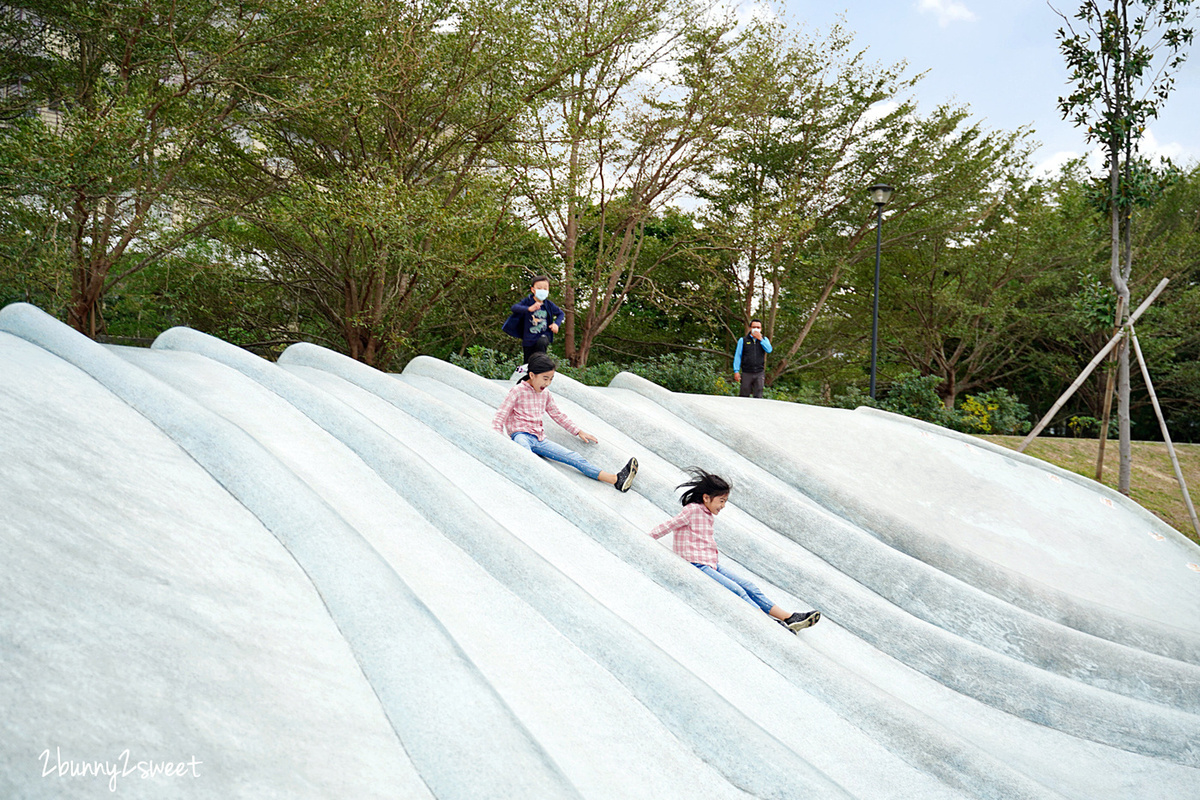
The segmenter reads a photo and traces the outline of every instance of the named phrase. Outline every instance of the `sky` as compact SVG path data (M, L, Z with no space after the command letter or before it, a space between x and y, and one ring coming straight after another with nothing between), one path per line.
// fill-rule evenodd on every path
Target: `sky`
M1064 22L1045 0L781 0L784 20L809 31L826 29L841 16L858 46L873 60L889 64L906 61L911 74L928 71L913 92L920 109L931 110L943 101L968 106L974 118L990 129L1011 130L1030 125L1039 145L1032 158L1041 172L1052 170L1069 159L1087 153L1092 166L1098 170L1103 160L1085 140L1084 131L1063 120L1056 103L1069 89L1067 72L1055 35ZM1199 36L1183 68L1176 75L1174 87L1158 119L1151 121L1141 144L1143 155L1167 155L1180 167L1200 163L1200 40ZM1079 4L1079 0L1055 0L1054 6L1071 18Z

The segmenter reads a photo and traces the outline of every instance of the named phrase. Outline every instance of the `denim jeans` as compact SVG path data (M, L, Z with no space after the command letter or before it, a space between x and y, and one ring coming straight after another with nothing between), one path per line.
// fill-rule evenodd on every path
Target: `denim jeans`
M744 577L720 565L708 565L691 562L695 566L734 593L765 612L769 612L774 605L770 600L766 598L756 585Z
M512 440L541 457L573 467L594 480L598 480L601 470L593 465L581 455L577 453L548 440L539 441L533 434L519 431L511 435Z

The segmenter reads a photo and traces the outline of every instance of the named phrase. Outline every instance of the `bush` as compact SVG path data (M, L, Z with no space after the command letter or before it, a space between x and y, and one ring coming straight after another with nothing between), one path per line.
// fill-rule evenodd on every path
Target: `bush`
M892 383L883 399L879 402L878 407L884 410L929 422L946 427L954 427L959 420L959 416L954 410L948 409L937 393L936 388L941 382L941 378L936 375L921 376L916 370L902 374Z
M1066 427L1075 438L1099 438L1099 429L1101 425L1101 421L1095 417L1083 415L1074 415L1066 419ZM1108 439L1119 438L1119 423L1115 416L1110 417Z
M874 401L856 386L851 386L843 393L834 396L831 406L852 409L861 406L873 407L925 421L967 433L1024 434L1030 431L1029 410L1017 397L1003 388L998 388L976 395L966 395L957 409L947 409L936 389L941 382L940 377L935 375L921 376L919 372L911 371L899 376L890 386L882 400Z
M449 358L451 363L489 379L508 379L521 362L514 356L508 356L486 347L478 345L468 347L466 355L451 354Z
M565 363L559 365L558 371L588 386L608 386L612 380L622 369L618 364L611 362L600 362L584 368L578 368L572 367Z
M711 358L697 356L691 353L668 353L643 362L636 363L626 369L673 392L723 395L736 394L736 388L725 377L725 370Z
M858 386L852 385L847 388L845 392L834 395L830 403L830 407L848 409L852 410L861 406L865 406L875 408L879 408L879 403L861 390Z
M972 433L1015 435L1023 435L1031 429L1028 407L1021 403L1017 397L1003 388L997 388L975 396L967 395L959 409L958 429Z

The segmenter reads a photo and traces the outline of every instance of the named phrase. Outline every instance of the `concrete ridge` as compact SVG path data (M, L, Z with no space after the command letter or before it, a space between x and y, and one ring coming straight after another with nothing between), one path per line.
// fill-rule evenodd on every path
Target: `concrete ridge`
M469 427L470 422L449 413L443 420L425 420L481 460L505 471L514 482L530 481L533 492L559 494L580 528L626 562L633 564L662 586L679 595L727 629L766 662L803 683L806 689L849 718L906 761L960 789L982 796L997 797L1037 796L1050 790L1029 784L1022 775L951 733L929 717L817 655L756 636L762 624L753 619L735 618L713 612L712 603L728 593L685 571L690 580L680 583L677 567L678 558L651 544L644 531L631 531L570 498L569 490L546 485L526 476L528 458L515 463L500 455L489 455L489 444L476 445L460 432ZM454 381L455 387L494 407L504 397L504 389L487 380L435 359L420 357L410 362L404 373ZM678 508L678 502L670 481L641 472L633 490ZM555 377L556 393L577 401L575 389L588 390L562 374ZM409 402L403 408L410 413L421 414L420 404ZM810 585L799 596L815 597L818 588ZM379 391L392 391L395 380L379 384ZM922 731L918 741L913 739L914 730ZM503 447L504 441L494 436L497 445Z
M1193 766L1200 757L1191 744L1200 728L1200 721L1168 702L1176 689L1171 680L1189 665L1141 654L1076 632L1071 647L1100 648L1124 661L1130 673L1125 677L1108 672L1109 680L1123 680L1128 692L1146 693L1138 683L1152 667L1160 677L1154 697L1161 705L1078 682L1078 674L1057 660L1075 659L1076 653L1053 649L1053 635L1046 638L1045 656L1062 674L997 652L925 622L917 626L928 644L924 647L909 647L908 637L913 631L888 605L878 606L878 600L847 608L845 617L837 609L847 595L822 592L829 613L853 630L915 668L960 691L1004 710L1068 733L1137 752L1172 758ZM814 515L815 508L798 505L792 496L768 488L771 482L756 466L753 474L721 464L739 483L739 492L754 496L746 509L774 529L821 556L845 574L858 577L874 593L903 588L909 598L920 601L925 585L944 586L953 581L959 603L970 601L1002 620L1022 616L1027 623L1039 624L1039 617L1010 609L989 596L887 546L833 514ZM611 400L557 375L558 394L578 402L614 424L634 430L639 442L681 466L706 459L693 443L671 442L676 447L690 452L685 458L660 452L669 434L627 415ZM955 653L986 670L986 679L962 672L946 654ZM752 551L741 554L750 566L768 571L769 566L756 562ZM1081 656L1078 661L1102 671L1108 661L1092 662ZM424 361L416 369L422 372L439 368ZM815 587L807 582L804 590L810 597ZM1129 719L1145 720L1131 730ZM650 383L650 390L666 391ZM779 508L768 515L763 509ZM1094 680L1093 672L1081 673ZM1007 622L997 630L1008 630Z
M512 591L535 608L575 644L611 671L669 726L736 786L765 798L805 797L815 792L828 797L847 796L840 787L728 705L658 649L594 601L507 532L413 452L354 411L282 369L223 342L192 331L167 331L155 347L192 350L237 369L277 394L353 450L430 521ZM282 365L311 365L312 361L354 372L356 367L387 381L391 379L363 364L311 345L292 345L279 360ZM737 740L745 743L740 751L725 740L713 741L703 731L738 730ZM695 721L708 718L698 729Z
M497 697L437 619L362 538L305 485L248 435L222 418L32 306L21 304L0 309L0 328L37 345L83 370L164 431L268 528L309 576L370 682L398 738L434 794L440 798L525 798L533 796L573 797L577 795L539 745ZM431 704L447 680L475 685L468 704ZM476 761L480 769L462 773L463 759ZM502 732L505 748L494 748L496 732Z
M1068 595L1057 589L1012 572L999 565L966 557L960 552L934 546L921 547L924 537L904 522L892 519L889 524L905 531L905 536L889 538L896 547L951 574L969 574L972 583L1007 602L1095 636L1200 666L1200 639L1190 632L1153 620L1139 619L1137 626L1114 623L1109 615L1086 600ZM1035 468L1093 492L1146 521L1149 528L1181 545L1195 547L1194 543L1131 499L1104 485L1039 459L966 434L919 420L868 407L859 407L854 413L908 426L927 433L971 445L1019 464ZM862 517L863 509L851 498L812 477L811 491L838 500L848 518ZM887 513L876 508L872 513L879 515Z
M799 490L828 513L844 520L883 546L910 557L900 560L921 576L922 590L915 594L906 582L896 585L874 580L867 581L880 593L923 618L1001 652L1037 664L1056 663L1042 659L1061 650L1060 637L1068 637L1079 651L1079 661L1061 663L1056 669L1065 675L1137 698L1200 711L1200 668L1189 658L1192 639L1186 632L1143 619L1131 626L1122 619L1114 620L1110 609L1101 608L989 562L957 553L960 569L946 570L938 559L929 556L934 546L915 552L896 543L907 535L919 541L926 538L914 527L808 473L798 473L768 442L753 441L753 453L747 455L747 436L712 437L753 464L759 454L773 463L760 479L771 476ZM712 415L636 375L620 373L613 383L642 395L681 419L700 419L712 430L724 427ZM1000 638L980 621L999 611L1020 628L1016 637ZM1010 588L1003 595L976 585L976 576L1004 574ZM1071 616L1039 613L1041 593L1061 599L1061 606L1072 609ZM849 574L857 574L856 560L849 558L835 564ZM955 579L949 582L927 579L937 571ZM929 604L926 599L948 591L941 602ZM904 532L904 537L888 531L888 525ZM1101 636L1095 629L1104 629L1111 635Z

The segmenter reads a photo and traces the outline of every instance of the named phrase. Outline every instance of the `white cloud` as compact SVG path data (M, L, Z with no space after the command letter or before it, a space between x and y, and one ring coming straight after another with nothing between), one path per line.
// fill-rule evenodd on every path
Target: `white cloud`
M1079 158L1081 154L1077 151L1067 151L1055 152L1036 165L1033 171L1034 178L1050 177L1059 173L1069 161ZM1098 147L1087 154L1086 167L1090 173L1097 174L1104 161L1102 152Z
M957 0L919 0L917 7L921 13L932 13L937 15L938 23L941 27L946 27L953 22L975 20L975 15L965 5Z
M900 105L899 101L893 100L884 100L876 103L869 107L864 115L864 121L871 122L881 119L896 110Z
M1152 130L1147 126L1139 143L1139 150L1142 155L1154 161L1163 158L1169 158L1177 165L1183 165L1195 155L1187 148L1178 142L1164 143L1159 143Z
M1186 166L1196 157L1194 152L1178 142L1160 143L1151 129L1147 127L1139 143L1138 154L1154 163L1160 163L1162 158L1168 158L1178 166ZM1080 157L1081 152L1065 150L1056 152L1042 160L1034 169L1034 177L1046 177L1057 173L1068 161ZM1099 175L1104 171L1105 155L1104 149L1097 145L1086 153L1085 166L1090 174Z

